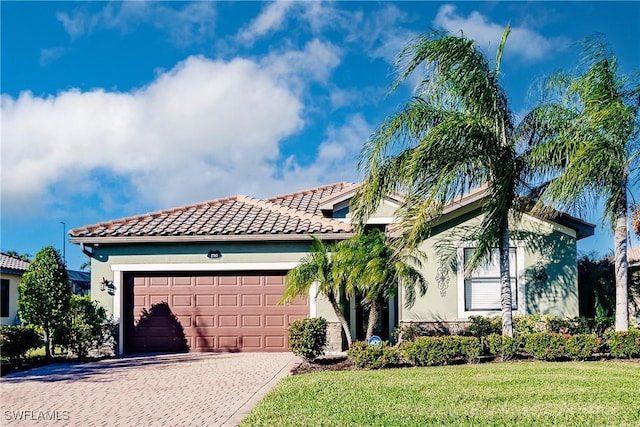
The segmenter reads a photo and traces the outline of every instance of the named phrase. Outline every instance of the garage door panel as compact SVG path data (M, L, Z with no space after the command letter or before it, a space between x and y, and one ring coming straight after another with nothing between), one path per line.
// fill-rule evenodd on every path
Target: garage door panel
M241 318L241 323L242 327L246 328L255 327L261 327L262 325L262 317L259 315L242 315Z
M285 337L278 335L276 336L265 336L265 349L270 350L279 350L286 351Z
M219 336L218 339L218 344L220 349L238 349L239 347L238 342L240 337L236 336Z
M184 351L184 343L188 345L189 351L203 352L210 351L288 351L288 326L292 321L308 317L308 299L297 298L290 304L282 306L278 304L284 288L284 274L257 274L223 273L219 275L205 274L187 275L179 274L162 277L156 274L132 273L124 278L132 289L126 293L131 309L129 325L125 331L125 351ZM142 330L139 329L141 317L145 317Z
M281 306L279 303L280 297L281 299L281 294L265 294L264 296L265 306Z
M237 286L238 284L238 277L236 276L222 276L218 277L218 285L221 286Z
M173 300L172 305L176 307L191 307L192 303L192 295L173 295Z
M285 323L284 314L280 314L278 315L266 315L265 318L265 327L279 327L281 328L285 326Z
M243 286L260 286L262 282L262 277L260 276L241 276L240 279L240 285Z
M215 278L212 276L198 276L196 277L195 278L195 286L213 286L215 283Z
M262 295L258 294L244 294L246 295L241 295L241 302L243 307L252 306L261 306L262 304Z
M166 287L169 286L169 278L165 277L151 277L149 282L149 286L153 287L154 286L162 286Z

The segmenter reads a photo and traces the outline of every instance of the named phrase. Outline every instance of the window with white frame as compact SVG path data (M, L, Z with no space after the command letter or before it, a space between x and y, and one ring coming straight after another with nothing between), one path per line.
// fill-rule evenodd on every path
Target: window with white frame
M492 254L490 260L477 267L470 276L465 278L464 282L465 288L465 311L497 311L501 309L501 304L499 256L499 252L496 248ZM509 264L512 298L512 309L517 310L517 261L515 248L510 248L509 254L510 266ZM464 264L466 266L475 248L464 248Z

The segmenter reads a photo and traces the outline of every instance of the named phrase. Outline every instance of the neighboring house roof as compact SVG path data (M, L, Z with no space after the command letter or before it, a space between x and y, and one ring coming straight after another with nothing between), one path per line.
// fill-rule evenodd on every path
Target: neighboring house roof
M27 270L29 266L29 262L9 255L0 251L0 268L2 273L8 274L21 275Z
M76 283L90 283L91 279L90 273L81 271L69 270L67 270L68 277L71 282Z
M337 238L351 234L351 225L342 221L323 217L319 212L318 203L322 198L355 184L339 183L262 200L240 195L172 209L85 226L70 231L71 241L75 243L103 242L134 241L166 241L168 237L173 241L191 241L259 239L263 237L269 240L304 238L311 234L331 235Z

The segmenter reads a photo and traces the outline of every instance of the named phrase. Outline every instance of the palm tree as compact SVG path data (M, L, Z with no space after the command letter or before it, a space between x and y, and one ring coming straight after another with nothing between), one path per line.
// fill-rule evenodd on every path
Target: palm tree
M15 250L11 250L11 251L6 252L6 255L10 256L14 258L29 262L31 257L31 255L27 253L20 254L16 251Z
M286 287L280 302L285 303L291 302L296 296L309 296L312 284L317 283L317 294L327 298L340 322L346 337L348 347L353 343L348 323L339 305L338 295L350 293L345 282L345 271L340 269L332 260L332 254L335 250L335 245L326 244L313 235L310 253L302 258L299 265L288 272L286 278Z
M363 302L369 309L369 315L366 336L366 341L370 338L379 319L383 303L396 295L400 285L405 289L405 307L410 308L416 301L416 286L421 296L426 293L428 284L419 270L424 255L418 250L399 250L393 247L392 242L379 230L372 230L368 233L358 235L350 239L339 243L339 249L336 255L336 263L343 265L343 271L348 271L346 283L349 289L357 289L363 294Z
M616 292L615 327L618 331L628 331L628 281L627 240L630 185L639 154L638 143L640 96L640 82L631 82L617 72L617 61L602 41L598 39L587 41L582 69L575 75L560 74L549 80L542 102L525 120L529 122L528 135L534 147L531 152L531 163L536 169L552 179L539 200L538 207L543 212L543 205L554 205L562 209L573 209L585 206L595 206L594 199L604 200L604 222L609 224L614 231L615 273Z
M509 267L509 218L519 218L522 207L518 192L528 174L526 164L518 150L513 114L508 107L507 96L499 81L501 57L510 28L506 27L497 51L494 69L473 40L436 31L421 35L402 50L396 62L398 77L392 86L394 90L420 66L424 66L425 74L414 96L402 110L385 120L363 147L358 165L366 177L358 194L354 216L356 223L363 224L385 196L395 191L403 193L407 196L398 211L406 245L415 247L428 236L432 225L439 218L446 203L472 189L486 184L486 195L482 207L484 215L478 227L474 227L475 248L466 267L467 274L489 258L497 246L499 254L502 322L503 335L512 336L512 300Z

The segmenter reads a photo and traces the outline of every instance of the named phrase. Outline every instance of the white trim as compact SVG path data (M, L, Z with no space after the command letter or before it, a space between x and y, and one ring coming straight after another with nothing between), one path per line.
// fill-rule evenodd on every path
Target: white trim
M525 265L524 267L525 251L524 242L520 241L510 241L510 247L515 247L516 251L516 262L517 270L516 275L517 281L516 285L517 299L517 309L511 311L521 314L526 313L525 289ZM488 317L500 315L501 310L497 310L477 311L479 310L469 311L465 310L465 287L464 268L458 268L456 277L457 285L458 313L458 318L462 319L466 319L472 316L481 316ZM457 246L457 266L464 266L464 248L474 247L475 245L469 242L460 242Z
M317 293L318 285L317 281L314 281L311 286L309 292L309 318L313 318L317 317L317 308L316 297Z
M242 262L238 263L222 263L213 262L209 263L168 263L146 264L111 264L111 270L115 272L118 271L124 272L141 271L240 271L279 270L289 270L296 267L299 263L295 262L280 262L246 263Z

